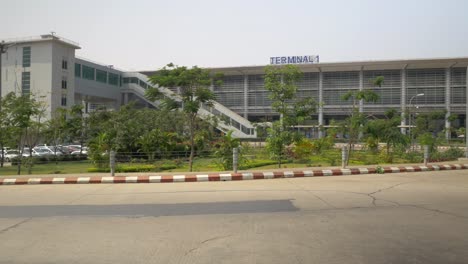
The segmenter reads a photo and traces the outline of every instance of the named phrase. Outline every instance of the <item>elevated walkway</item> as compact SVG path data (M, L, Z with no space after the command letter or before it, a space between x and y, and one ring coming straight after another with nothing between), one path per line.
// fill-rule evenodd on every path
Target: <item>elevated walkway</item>
M200 108L198 113L201 118L206 118L217 117L219 121L217 127L219 130L224 132L233 131L232 136L236 138L248 139L257 137L255 129L251 122L224 106L215 101L214 101L212 106L202 105ZM153 87L147 76L137 72L130 73L128 72L122 75L123 78L129 78L127 82L122 84L122 93L132 93L144 101L156 107L160 105L159 101L154 102L149 100L145 97L145 90ZM164 96L168 97L180 102L182 101L181 97L176 93L164 87L158 87Z

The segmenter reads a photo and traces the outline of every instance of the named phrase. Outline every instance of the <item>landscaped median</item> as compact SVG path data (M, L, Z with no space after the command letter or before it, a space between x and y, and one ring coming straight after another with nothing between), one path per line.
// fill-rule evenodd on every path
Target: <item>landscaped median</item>
M184 182L222 181L250 180L261 179L287 178L300 177L334 176L367 174L386 173L414 172L468 169L468 164L450 164L448 165L407 166L393 167L380 167L337 169L309 170L281 171L259 172L225 173L196 174L190 175L172 175L126 176L119 176L111 177L105 176L91 177L35 177L27 178L24 177L0 179L0 185L15 185L38 184L98 184L133 183L161 183Z

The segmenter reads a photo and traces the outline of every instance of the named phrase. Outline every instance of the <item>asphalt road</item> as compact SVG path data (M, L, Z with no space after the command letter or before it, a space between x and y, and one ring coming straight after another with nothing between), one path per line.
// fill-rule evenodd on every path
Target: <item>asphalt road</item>
M333 177L299 178L248 181L154 184L42 185L0 187L0 263L341 263L468 263L468 171L452 171Z

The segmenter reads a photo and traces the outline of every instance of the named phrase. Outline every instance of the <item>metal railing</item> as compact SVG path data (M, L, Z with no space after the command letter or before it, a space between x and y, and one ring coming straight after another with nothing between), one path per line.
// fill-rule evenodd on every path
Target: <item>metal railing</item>
M202 105L199 111L200 117L216 116L222 121L218 123L218 129L224 132L231 130L233 131L233 136L239 138L256 138L256 131L252 124L246 119L217 102L213 102L213 106ZM159 106L159 103L151 102L144 97L144 92L145 88L136 83L126 83L122 85L123 88L127 87L129 89L138 93L141 98L155 106ZM149 87L153 87L147 76L137 72L122 73L124 78L131 77L137 78L145 83ZM162 87L157 88L166 96L180 102L181 100L180 96L169 89Z

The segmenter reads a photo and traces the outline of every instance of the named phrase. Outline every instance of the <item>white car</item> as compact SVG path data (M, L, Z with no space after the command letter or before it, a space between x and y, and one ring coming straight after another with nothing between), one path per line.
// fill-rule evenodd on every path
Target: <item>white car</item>
M54 155L54 153L49 149L41 147L37 148L33 148L33 153L32 151L33 156L41 156Z
M16 150L9 150L4 152L4 160L7 162L9 162L13 159L19 156L19 152Z
M88 155L88 149L85 147L83 147L81 154L84 155ZM77 150L70 153L72 155L80 155L80 150Z

